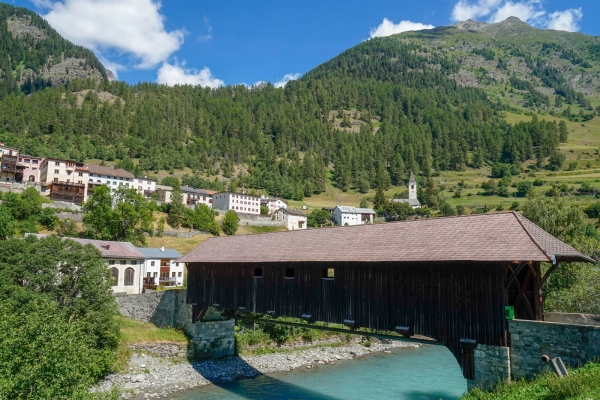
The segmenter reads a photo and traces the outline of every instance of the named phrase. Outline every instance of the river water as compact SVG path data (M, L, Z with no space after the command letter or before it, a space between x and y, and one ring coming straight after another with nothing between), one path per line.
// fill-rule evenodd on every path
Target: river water
M419 400L458 400L466 390L466 382L453 355L444 346L424 346L416 349L394 349L391 354L380 353L369 355L358 360L337 362L336 365L320 366L314 369L303 369L288 373L277 373L259 376L253 379L244 379L224 384L212 385L181 394L171 399L184 400L230 400L253 399L270 400L297 399L332 400L336 399Z

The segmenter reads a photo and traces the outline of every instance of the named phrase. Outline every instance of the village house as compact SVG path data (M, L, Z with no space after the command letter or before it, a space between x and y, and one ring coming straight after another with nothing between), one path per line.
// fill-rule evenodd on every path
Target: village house
M44 194L54 201L61 201L79 204L87 200L87 182L89 175L89 170L84 164L75 161L50 158L45 158L40 167L40 181L42 185L42 194Z
M273 214L276 221L282 221L284 226L289 230L296 230L307 229L307 216L303 213L299 211L295 210L291 210L286 208L280 208Z
M172 196L173 188L169 186L166 186L157 184L156 186L156 190L157 196L159 201L163 203L171 203L172 201Z
M106 263L112 274L114 281L112 289L114 294L138 294L142 293L142 273L145 257L131 242L121 242L74 238L64 237L65 240L72 240L82 245L91 245L97 249ZM31 235L35 236L40 240L48 235L43 234L25 234L26 237Z
M140 194L144 195L144 197L148 198L156 192L156 181L145 177L141 178L134 178L132 183L132 187L136 189Z
M208 191L201 189L197 189L187 186L182 186L181 189L183 203L184 205L194 207L200 204L204 204L210 208L214 207L213 206L213 196Z
M143 254L145 258L142 274L143 274L143 284L151 286L161 285L162 286L183 286L184 282L184 270L185 264L177 261L182 255L174 249L160 247L162 248L136 248Z
M19 156L19 151L18 149L6 146L0 141L0 182L14 182L16 178L17 172L17 168Z
M334 209L332 215L335 224L342 226L349 225L361 225L367 223L373 223L373 219L375 214L376 214L374 210L369 208L357 208L355 207L338 205Z
M414 209L421 208L421 204L417 197L417 183L413 173L411 172L408 185L408 199L391 199L392 202L401 203L407 203Z
M280 198L270 198L263 196L261 196L260 202L262 207L263 206L268 208L268 213L271 214L275 213L278 210L282 208L286 209L287 207L287 202Z
M26 155L19 155L19 161L17 165L18 170L16 178L17 182L29 182L33 183L40 182L40 168L43 161L43 158Z
M233 210L238 213L242 213L260 215L260 197L252 196L245 194L225 192L226 193L218 193L213 196L213 208L215 209L224 211Z
M87 189L89 194L93 193L96 187L103 185L107 185L112 191L116 191L118 187L133 188L133 182L134 178L133 174L123 169L115 167L99 166L100 165L89 164L87 166L89 170L89 179L87 182Z

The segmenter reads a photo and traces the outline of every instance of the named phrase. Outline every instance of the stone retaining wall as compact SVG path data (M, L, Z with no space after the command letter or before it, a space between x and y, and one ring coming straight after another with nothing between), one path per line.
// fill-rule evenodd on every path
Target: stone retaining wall
M128 345L127 347L135 351L151 353L160 357L172 358L176 357L179 358L183 358L187 357L188 353L187 349L187 345L179 345L167 343L148 343L146 344L138 344Z
M543 321L510 320L509 325L511 340L511 369L513 378L518 379L538 375L550 366L542 360L542 355L546 355L551 358L560 357L567 366L576 367L600 357L600 326L566 324Z
M119 309L122 315L137 320L154 323L157 327L173 327L183 329L190 337L196 346L192 351L194 358L218 358L233 355L235 348L234 330L235 320L229 320L192 323L192 306L186 303L186 290L168 290L163 292L153 291L144 294L121 296L116 298Z
M492 388L501 381L509 381L511 376L510 349L506 347L491 346L478 344L474 352L474 380L467 380L468 390L478 386L485 390Z

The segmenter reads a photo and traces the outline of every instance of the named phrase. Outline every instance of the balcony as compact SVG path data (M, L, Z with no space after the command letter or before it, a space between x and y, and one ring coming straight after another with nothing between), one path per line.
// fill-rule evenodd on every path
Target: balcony
M57 181L59 182L50 182L50 199L56 201L60 201L71 202L77 204L83 203L85 196L85 185L77 183L67 182Z
M163 286L175 286L176 284L176 278L172 277L160 277L159 280L159 284Z

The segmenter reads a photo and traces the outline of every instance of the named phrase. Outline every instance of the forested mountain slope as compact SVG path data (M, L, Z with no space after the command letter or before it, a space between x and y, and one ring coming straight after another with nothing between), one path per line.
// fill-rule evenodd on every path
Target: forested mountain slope
M241 85L216 89L185 86L171 88L148 83L131 86L121 82L82 80L36 92L28 96L18 93L7 95L0 103L0 139L30 154L85 159L119 160L126 167L133 169L132 159L139 159L137 172L188 167L205 177L218 175L234 179L245 187L263 189L274 195L298 199L323 191L328 183L328 171L332 170L334 183L343 190L356 186L362 191L375 187L402 184L412 170L425 175L445 170L461 170L469 166L478 168L487 163L503 162L517 165L534 158L541 167L556 152L559 140L566 140L566 132L561 136L557 124L538 121L509 125L500 116L501 112L515 106L496 98L488 85L465 85L455 78L464 70L464 63L439 43L445 31L462 32L459 28L443 28L362 42L281 89L268 85L250 88ZM511 56L508 72L515 59L523 56ZM567 82L565 88L580 93ZM572 101L565 92L562 102ZM523 90L511 88L521 96Z
M395 36L401 42L418 44L426 47L428 51L437 56L443 55L446 59L457 64L459 69L448 76L460 85L483 88L490 95L497 96L503 102L514 105L563 113L566 105L576 104L590 111L595 110L600 101L600 38L577 33L533 28L514 16L500 23L488 24L469 20L450 27L444 27L416 32L408 32Z
M97 80L106 79L105 69L92 52L80 46L76 46L63 38L42 18L37 14L24 8L15 7L0 2L0 99L10 93L21 91L27 93L49 86L55 86L61 84L68 84L71 80L81 78L93 78Z

